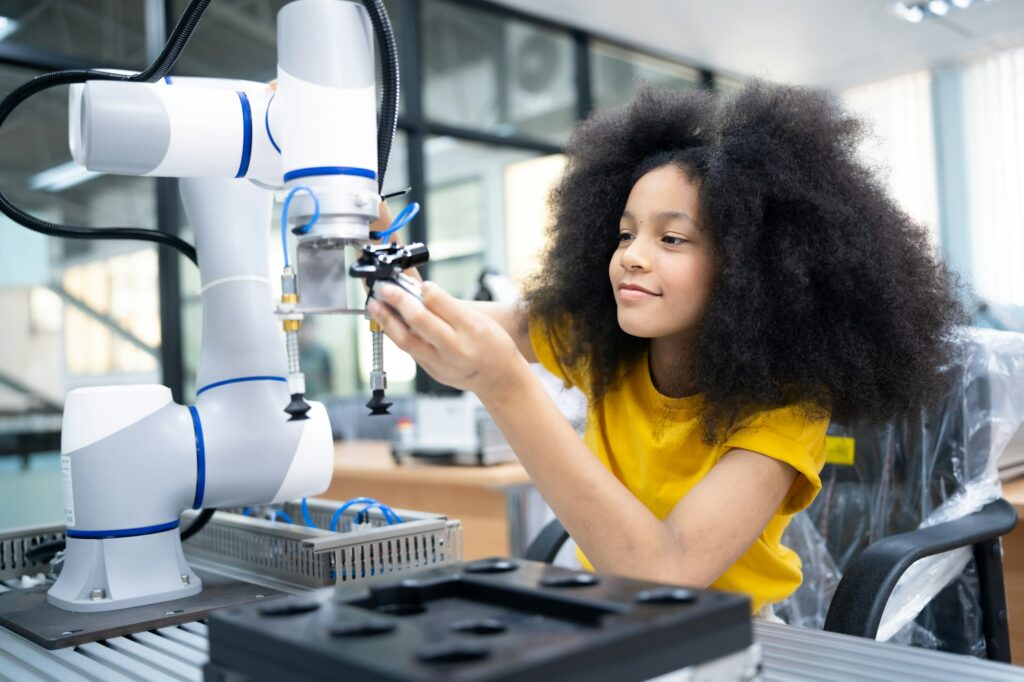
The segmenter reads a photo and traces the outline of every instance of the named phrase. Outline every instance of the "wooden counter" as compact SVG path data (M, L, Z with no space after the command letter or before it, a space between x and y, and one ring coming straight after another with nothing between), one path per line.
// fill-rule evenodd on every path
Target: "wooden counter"
M391 456L389 443L380 441L343 441L335 444L335 468L331 486L321 497L338 500L346 500L361 496L372 497L392 507L440 513L463 522L463 556L468 560L490 556L509 556L521 551L523 539L522 516L523 492L532 485L524 469L517 462L486 467L468 467L433 465L413 461L398 465Z
M1012 660L1015 665L1024 665L1024 478L1020 478L1003 483L1004 498L1014 506L1020 518L1017 527L1003 539L1003 561L1010 634L1010 643Z

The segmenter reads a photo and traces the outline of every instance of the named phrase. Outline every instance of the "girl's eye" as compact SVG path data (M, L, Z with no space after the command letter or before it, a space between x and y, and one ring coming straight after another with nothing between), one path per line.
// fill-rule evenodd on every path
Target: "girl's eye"
M633 239L633 235L631 233L624 231L619 233L618 239L620 243L623 242L629 241Z
M675 246L676 245L682 245L689 242L689 240L681 237L667 235L663 237L662 241L667 244Z

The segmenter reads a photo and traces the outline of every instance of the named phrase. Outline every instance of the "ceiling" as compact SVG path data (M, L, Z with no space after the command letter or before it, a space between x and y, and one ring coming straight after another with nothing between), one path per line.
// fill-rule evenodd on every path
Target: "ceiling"
M778 81L840 88L945 63L1002 48L1024 45L1024 0L978 1L968 10L951 9L945 18L929 17L917 25L896 17L892 0L635 0L626 3L607 0L497 0L500 4L706 67L741 76L758 76Z

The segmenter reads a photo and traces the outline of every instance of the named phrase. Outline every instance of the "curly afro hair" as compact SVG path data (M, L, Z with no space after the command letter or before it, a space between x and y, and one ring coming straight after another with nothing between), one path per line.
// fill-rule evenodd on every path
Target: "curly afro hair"
M569 140L567 171L551 196L555 216L539 276L529 283L523 296L528 320L545 325L557 340L560 361L586 375L590 399L600 399L647 349L650 340L629 336L619 326L607 266L617 246L619 220L634 182L647 171L677 165L698 188L701 229L710 236L719 274L697 336L690 385L705 395L702 422L706 442L720 441L738 419L760 410L798 404L813 418L879 423L912 413L941 396L951 379L959 348L957 327L967 321L955 281L933 251L926 231L896 205L872 170L856 158L865 127L825 91L754 81L723 102L703 91L667 91L644 86L626 107L592 117L578 126Z

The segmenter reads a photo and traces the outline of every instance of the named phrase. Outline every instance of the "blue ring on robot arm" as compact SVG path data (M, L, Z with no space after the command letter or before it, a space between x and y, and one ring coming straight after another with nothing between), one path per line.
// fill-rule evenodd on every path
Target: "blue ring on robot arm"
M271 104L276 96L276 91L269 99L265 113L265 128L269 141L278 154L281 154L281 150L279 146L276 142L271 132L269 121L269 113Z
M66 536L71 538L82 539L100 539L134 537L139 536L158 533L178 528L180 524L180 520L176 520L163 524L125 529L105 530L91 531L68 529L66 531Z
M375 171L369 169L354 167L328 166L312 167L298 169L290 171L284 174L283 179L285 183L295 179L314 176L347 175L367 178L376 181L377 175Z
M252 141L252 119L250 103L246 94L242 91L236 91L241 103L243 124L243 141L242 154L239 168L235 177L238 178L244 177L248 171L251 157Z
M205 491L205 445L201 421L198 410L195 406L189 406L195 434L197 467L197 476L196 489L192 509L201 509Z
M287 383L287 378L280 376L275 376L267 375L265 376L255 376L239 377L220 381L209 384L197 390L196 395L198 396L211 389L225 385L242 382L259 381L274 381Z

